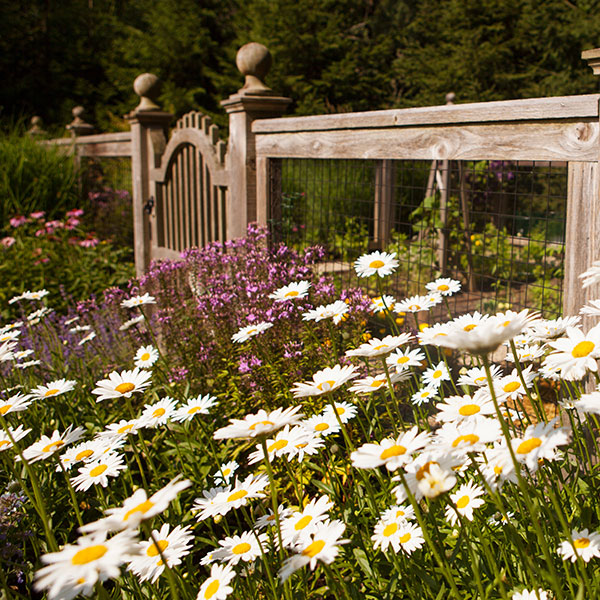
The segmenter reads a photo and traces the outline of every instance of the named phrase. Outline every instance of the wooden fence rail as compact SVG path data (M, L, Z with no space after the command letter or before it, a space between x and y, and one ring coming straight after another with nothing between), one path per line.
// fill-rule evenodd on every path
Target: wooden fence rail
M600 94L493 102L301 117L280 118L291 99L278 96L263 83L271 61L267 48L251 42L239 50L236 64L245 78L245 85L222 104L229 116L229 139L226 144L209 118L194 111L180 119L169 137L172 115L162 112L156 103L158 80L148 73L137 78L133 87L141 99L138 107L128 116L131 132L91 135L79 112L71 126L72 140L53 140L81 157L131 156L134 211L135 252L137 272L141 274L152 259L176 256L181 250L192 245L243 236L248 223L254 221L267 225L272 217L270 201L280 184L279 160L294 158L325 159L375 159L377 163L374 203L374 236L378 241L389 238L394 160L430 160L442 166L453 160L558 161L568 164L568 185L564 293L564 313L576 314L584 302L600 295L598 287L581 290L579 275L600 257L600 193L598 159L600 152ZM600 48L583 54L595 71L600 71Z

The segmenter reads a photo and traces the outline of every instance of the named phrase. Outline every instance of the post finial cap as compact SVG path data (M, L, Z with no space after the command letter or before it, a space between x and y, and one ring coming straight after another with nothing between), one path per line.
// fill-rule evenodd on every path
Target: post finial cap
M160 106L155 101L161 90L161 83L159 79L156 75L149 73L142 73L134 80L133 87L134 91L140 98L140 102L133 112L144 111L160 110Z
M272 57L268 49L262 44L255 42L251 42L242 46L238 51L236 57L236 64L239 70L245 77L245 81L244 86L237 92L241 94L273 94L272 90L264 83L264 79L271 68L272 62Z

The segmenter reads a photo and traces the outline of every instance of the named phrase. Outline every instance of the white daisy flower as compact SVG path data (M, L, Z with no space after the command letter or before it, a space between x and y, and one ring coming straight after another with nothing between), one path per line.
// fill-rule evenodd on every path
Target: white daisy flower
M384 521L379 521L375 528L375 532L371 539L373 540L375 549L381 547L381 550L385 552L390 545L397 554L401 549L410 555L413 551L422 547L424 540L421 528L413 523L399 521L394 519Z
M302 408L299 404L298 406L286 408L280 408L268 413L262 408L257 414L248 415L242 419L230 419L230 425L219 429L213 435L214 439L220 439L253 438L263 434L268 434L282 428L286 425L295 425L304 415L298 411Z
M388 470L396 470L412 460L412 454L424 448L430 442L431 434L426 432L419 433L417 426L415 426L395 439L387 438L378 443L372 443L364 444L351 454L352 465L357 468L370 469L379 467L385 465Z
M323 410L323 414L327 417L330 413L335 419L335 412L340 417L341 422L345 424L355 417L357 413L357 408L352 404L347 402L339 401L334 402L335 410L331 405L327 405Z
M143 488L137 489L132 496L126 499L121 507L107 509L105 517L95 522L87 524L80 528L80 532L113 531L119 531L125 529L137 529L142 521L153 517L163 512L182 490L188 488L192 483L188 480L180 480L176 478L149 497Z
M481 473L492 490L496 490L501 488L505 481L517 482L517 477L514 468L514 464L509 452L507 452L506 446L497 442L491 449L488 449L479 456Z
M446 364L442 361L435 366L424 371L422 378L423 384L428 387L439 387L443 381L450 381L451 377Z
M395 367L397 372L401 372L412 366L419 367L426 358L425 354L419 349L410 350L409 348L405 350L397 350L389 355L386 359L386 364L391 367Z
M338 433L341 429L338 421L334 414L330 413L323 413L319 415L315 415L301 422L301 426L313 434L324 437Z
M256 336L265 331L273 326L273 324L268 322L261 322L256 324L247 326L240 329L236 333L231 336L231 340L236 343L242 343L249 340L252 337Z
M81 346L90 341L96 337L96 333L95 332L91 332L80 340L77 345L80 346Z
M315 530L316 525L322 523L328 519L328 512L333 506L333 502L325 494L316 499L313 499L304 507L302 511L294 512L287 518L280 523L282 542L285 547L290 547L296 543L300 537L304 537Z
M388 377L385 372L372 376L368 376L364 378L355 380L353 385L349 389L348 391L358 394L366 394L375 392L389 387L388 381ZM410 377L410 373L406 372L389 373L389 378L392 384L402 381Z
M11 331L7 331L0 334L0 344L17 340L21 334L21 330L9 330Z
M167 423L175 412L177 401L168 396L151 405L145 405L140 420L145 428L153 428Z
M376 251L362 256L357 259L354 264L355 270L359 277L368 277L376 274L382 278L394 272L399 264L395 252L391 253Z
M401 505L397 504L385 510L381 515L381 520L386 520L394 519L399 522L402 522L407 520L411 520L415 518L415 514L414 509L411 505Z
M20 360L29 356L33 354L35 352L34 351L30 349L26 349L28 350L25 350L14 352L14 357L16 360Z
M40 365L42 361L38 360L32 360L25 362L16 364L16 367L22 370L26 369L32 366ZM1 360L1 347L0 349L0 362Z
M495 407L489 394L485 390L479 389L474 395L454 396L446 397L443 402L436 405L436 409L440 412L436 415L437 420L444 422L451 421L453 422L471 420L495 414Z
M68 448L59 458L64 468L69 469L75 464L80 461L89 462L98 458L107 452L114 452L124 445L124 440L113 440L109 441L101 439L96 439L83 442L73 447ZM56 470L60 471L61 467L57 466Z
M156 304L155 298L147 293L143 293L145 294L134 296L121 302L121 306L127 308L132 308L150 304Z
M149 580L154 584L165 568L163 556L170 568L182 563L182 558L190 553L190 548L194 538L189 526L177 526L171 532L169 523L164 523L160 530L152 530L153 538L139 543L139 554L133 557L128 566L128 570L132 571L142 582Z
M432 399L436 398L438 394L439 388L435 386L429 386L419 389L411 398L412 403L418 406L422 404L430 402Z
M593 300L589 302L589 304L581 308L580 314L584 315L599 316L600 314L600 299L596 299L598 300Z
M339 365L335 365L332 369L328 367L315 373L312 381L303 382L296 382L291 390L295 398L321 395L333 391L358 375L354 366L348 365L343 366Z
M90 325L79 325L69 329L70 334L71 333L76 333L81 332L88 331L92 330Z
M211 574L209 578L205 580L201 586L197 596L197 600L225 600L226 597L233 592L233 588L229 585L236 575L235 571L228 565L213 564L211 568Z
M543 422L528 426L521 438L513 438L511 441L515 456L518 462L526 464L530 471L534 473L537 469L541 459L551 460L555 458L555 451L557 447L568 443L569 437L566 428L555 428L558 419L556 418L547 423Z
M542 357L545 353L545 349L537 345L523 345L517 348L517 354L516 359L519 363L532 362ZM516 362L512 350L508 351L505 359L510 362Z
M86 595L90 594L96 582L119 577L121 572L120 567L136 552L135 543L135 531L124 531L107 540L105 532L78 538L75 545L68 544L64 546L61 551L43 555L41 561L47 565L36 572L36 580L34 586L37 591L47 590L49 600L59 599L63 600L73 598L83 590Z
M596 532L590 532L587 528L580 531L573 529L571 533L571 539L562 542L556 552L565 560L570 560L575 563L578 556L585 562L589 562L590 558L600 557L600 535Z
M80 316L77 316L73 317L64 321L64 325L67 326L79 320L80 320Z
M14 329L21 327L24 323L21 321L15 321L17 322L10 323L0 328L0 334L3 334Z
M296 458L298 462L302 462L305 456L310 456L318 454L319 450L325 445L321 435L317 435L314 431L310 431L301 425L295 427L294 429L303 430L307 435L290 450L290 458ZM324 412L325 419L328 419L330 415Z
M97 437L106 439L124 437L128 435L137 433L145 424L140 419L134 419L130 420L123 420L107 425L104 431L97 434Z
M19 392L17 394L13 395L6 400L0 399L0 415L4 416L11 413L24 411L32 404L32 395L24 395Z
M222 562L226 562L231 565L237 565L240 561L247 562L252 562L259 556L268 551L268 537L266 533L259 534L252 531L248 532L244 532L240 535L235 535L219 541L220 548L215 551L216 558Z
M96 382L97 387L92 390L92 394L97 395L97 402L108 399L126 397L131 397L132 393L143 392L151 383L150 379L152 375L150 371L141 370L137 367L133 370L125 370L120 373L114 371L109 374L107 379Z
M120 331L125 331L137 324L141 323L145 320L143 315L138 315L140 316L135 317L124 322L119 328Z
M225 485L229 485L229 484L238 468L239 468L239 464L235 461L229 461L220 466L220 468L212 475L215 483Z
M488 382L485 368L481 367L473 367L459 377L456 383L460 386L474 386L479 387L486 386ZM501 376L502 372L501 368L498 366L493 364L489 366L491 375L494 380Z
M320 306L303 314L303 320L308 321L313 320L316 322L331 318L336 326L340 322L349 311L349 307L347 303L341 300L339 300L325 306Z
M301 427L295 427L291 429L287 424L286 427L278 432L274 438L266 439L266 447L270 462L276 457L285 456L289 462L296 454L295 447L308 441L311 435L307 430ZM249 456L248 464L252 464L263 461L265 458L262 445L258 444L254 453Z
M326 564L331 564L335 559L339 551L338 545L348 542L340 539L345 529L345 524L339 520L335 520L330 522L320 524L309 536L299 538L298 543L293 547L297 554L285 560L278 574L279 579L283 582L293 573L308 564L313 571L318 561L322 562Z
M41 385L32 390L31 391L31 395L36 399L45 399L63 394L73 390L77 382L73 380L68 380L64 379L55 380L45 385Z
M404 333L398 336L389 335L381 339L373 338L366 343L361 344L358 348L346 351L346 356L373 357L385 356L400 346L405 345L413 339L412 334Z
M516 592L511 596L511 600L549 600L548 593L540 588L536 590L527 591L529 590L523 590L520 592Z
M442 301L441 295L433 294L428 296L422 296L416 295L405 299L396 303L394 310L398 313L414 313L428 310Z
M438 278L437 280L427 283L425 286L428 291L438 293L444 296L450 296L460 291L461 285L459 281L448 278Z
M448 491L453 488L456 483L456 478L453 472L445 470L438 464L431 464L427 470L423 472L423 476L417 485L419 490L422 495L428 498L434 498L443 493Z
M153 366L159 357L159 353L155 347L151 345L147 345L139 348L136 353L134 359L134 366L141 368L145 368Z
M276 290L275 292L271 293L268 297L277 301L294 300L304 298L308 295L308 292L312 284L310 282L302 280L298 282L293 282Z
M597 372L598 368L597 361L600 356L600 324L590 329L586 335L581 330L571 327L566 328L567 337L547 342L556 351L546 357L543 365L559 369L562 378L570 381L583 379L588 371Z
M514 368L510 375L501 378L494 382L494 389L499 402L504 402L508 399L516 400L527 394L527 389L523 386L517 370ZM528 389L537 375L536 371L532 371L532 365L522 370L522 376Z
M84 491L88 489L93 485L100 485L107 488L109 482L108 477L117 477L121 471L127 468L122 455L110 452L78 469L79 475L70 479L76 491Z
M451 452L462 453L475 453L484 451L486 448L486 444L495 442L500 440L502 436L501 427L497 420L483 417L479 419L469 421L451 422L447 422L436 432L435 439L435 443Z
M13 428L9 427L10 434L15 442L17 442L24 438L27 434L31 432L31 429L23 429L23 425L19 425L17 428ZM9 436L5 430L0 429L0 451L3 451L13 447L13 444Z
M372 303L371 308L375 314L381 312L388 310L389 311L393 310L396 300L393 296L388 295L384 295L373 298L371 298Z
M535 341L543 342L555 338L564 334L568 327L577 327L581 321L581 317L577 316L568 316L550 320L539 320L535 322L529 327L527 331Z
M264 515L257 519L256 523L254 524L253 529L262 529L276 525L277 520L272 510L268 510L267 514ZM277 510L280 523L287 518L292 514L292 510L289 508L279 504L278 511Z
M202 396L201 394L196 397L190 399L176 410L172 417L173 421L180 422L189 421L199 414L209 414L209 409L218 404L217 398L208 394Z
M593 285L600 281L600 261L597 260L593 262L591 266L584 272L579 275L579 278L583 280L582 283L582 288L584 289Z
M22 298L24 299L31 300L39 300L48 295L49 295L49 291L45 289L35 291L31 292L32 291L27 291L22 294Z
M78 440L83 434L84 428L80 427L73 429L70 425L62 434L55 430L50 438L44 434L42 438L23 451L23 458L29 462L35 462L47 458L64 446Z
M447 506L445 512L446 518L451 525L455 525L458 520L458 514L471 521L473 520L473 510L480 507L484 504L484 500L480 499L480 496L484 495L484 490L479 486L474 485L472 481L460 486L455 493L449 495L455 506Z

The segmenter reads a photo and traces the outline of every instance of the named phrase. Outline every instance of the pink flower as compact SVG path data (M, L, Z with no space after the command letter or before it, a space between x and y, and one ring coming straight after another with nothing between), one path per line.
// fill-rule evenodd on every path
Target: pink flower
M14 217L9 220L10 225L15 228L16 228L26 223L27 223L27 218L23 216L17 215L19 216Z
M81 209L72 209L66 213L66 215L69 219L79 217L83 215L85 210Z
M34 262L34 265L39 265L37 264L45 263L49 262L50 259L48 257L44 257L44 258L39 259Z
M36 212L32 212L30 215L31 218L36 219L43 219L45 216L45 212L43 211L38 211Z
M97 246L99 243L99 239L91 236L88 236L87 238L79 242L79 245L82 247L89 248Z
M45 235L47 232L47 230L45 229L40 229L35 232L35 236L38 237Z
M52 220L54 221L49 221L45 223L45 225L46 229L53 230L55 229L64 227L64 225L61 221L57 220Z
M5 247L9 247L13 245L16 241L15 237L8 236L1 239L0 240L0 244Z
M80 224L80 220L76 218L72 217L69 217L65 225L66 229L71 230L75 228Z

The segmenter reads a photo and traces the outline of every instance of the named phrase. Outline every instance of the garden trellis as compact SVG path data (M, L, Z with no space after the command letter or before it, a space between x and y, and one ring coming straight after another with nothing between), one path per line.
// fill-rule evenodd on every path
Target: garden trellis
M417 269L407 258L408 277L399 293L408 293L426 277L418 271L428 259L433 273L445 273L452 267L471 293L495 288L495 294L475 293L468 297L467 311L489 298L531 305L531 294L541 294L540 308L551 297L555 311L573 315L596 291L580 289L578 277L600 254L598 230L599 94L299 117L280 118L291 99L280 97L262 83L270 65L270 55L262 45L251 43L239 50L237 64L246 79L245 86L222 103L229 115L229 140L225 145L209 118L193 112L179 120L169 139L170 114L162 112L154 101L157 95L156 78L148 74L138 78L135 88L143 101L128 117L132 132L76 137L74 143L80 156L131 156L136 266L140 275L152 259L174 256L188 246L242 236L251 221L271 226L276 238L300 230L298 242L324 241L334 248L330 259L320 267L341 274L348 272L352 256L335 247L335 238L368 237L365 248L393 249L394 239L401 254L408 251L406 241L398 245L399 232L412 241L427 242L412 247L420 256ZM514 209L483 204L478 210L470 205L475 191L464 182L491 170L493 164L499 165L494 173L509 173L538 189L538 204L553 205L551 214L536 214L523 206L535 193L502 189L499 193L505 200L510 194ZM415 215L406 220L406 210L423 211L421 199L431 197L436 178L441 187L430 210L431 226L415 227ZM305 222L289 220L298 206L309 201L313 215ZM310 227L324 227L315 216L326 214L332 225L319 240ZM494 230L472 228L472 218L483 220L487 214ZM362 203L357 213L352 215L352 185L362 187L354 206ZM600 50L589 50L582 55L594 69ZM449 208L439 204L453 202L458 221L448 225ZM531 247L531 230L536 224L541 246ZM538 292L530 271L535 268L543 273ZM522 278L512 278L519 260L525 266ZM479 257L470 247L479 241L486 249ZM421 201L401 202L407 190ZM504 276L490 277L489 269L506 270ZM505 250L502 264L489 255ZM438 177L426 181L433 162ZM448 252L454 252L454 267L448 265ZM447 247L454 234L454 249Z

